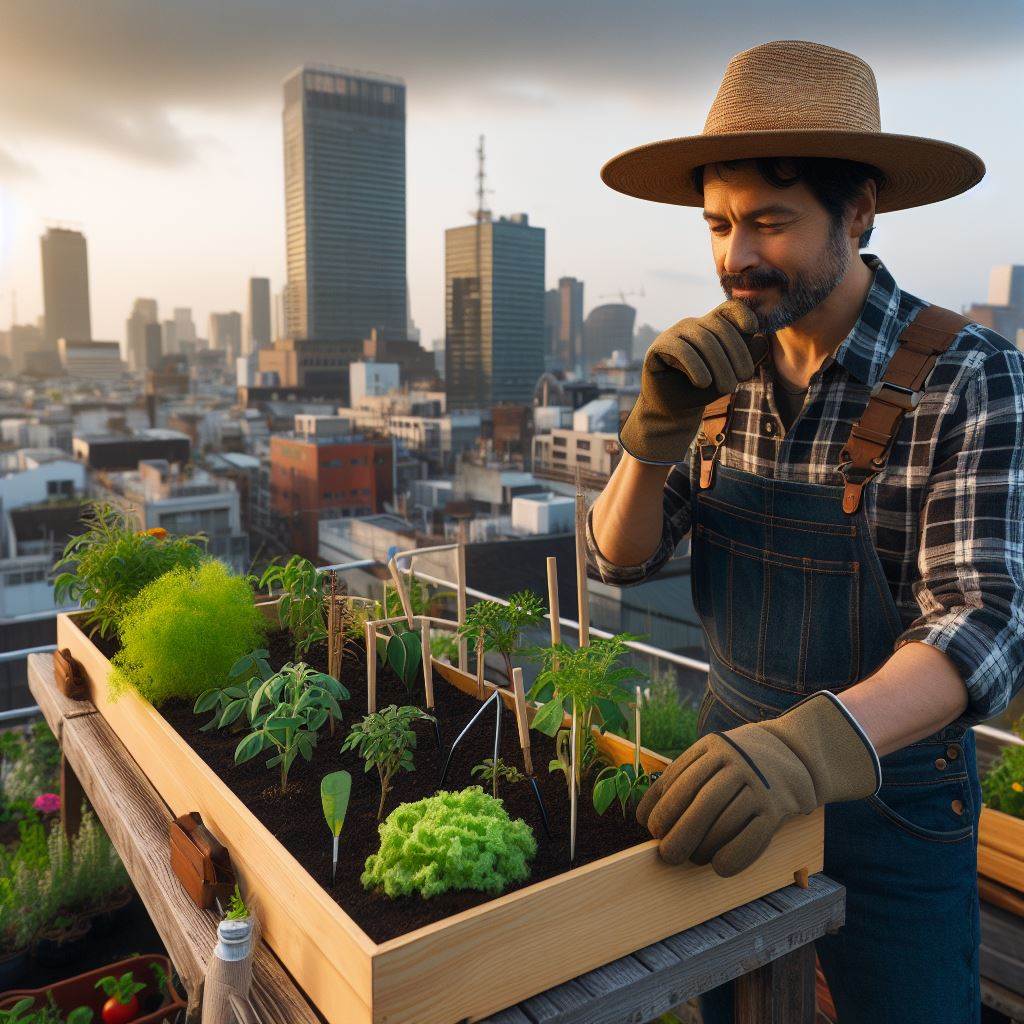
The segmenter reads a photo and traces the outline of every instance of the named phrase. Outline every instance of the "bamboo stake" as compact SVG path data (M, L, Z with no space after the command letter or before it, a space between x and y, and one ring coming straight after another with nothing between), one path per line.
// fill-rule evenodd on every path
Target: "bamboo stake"
M576 478L575 535L576 575L578 597L579 643L580 647L589 645L590 614L589 594L587 586L585 534L586 526L586 501L580 480L580 473L577 467Z
M560 616L557 580L557 560L555 556L547 556L546 561L551 642L553 646L561 641L560 629Z
M422 618L420 626L425 699L427 707L433 712L434 708L434 695L432 675L432 668L430 638L430 625L428 619Z
M641 703L642 697L640 685L635 685L635 694L634 727L635 738L634 747L634 765L635 777L639 779L640 771L641 725Z
M570 739L570 747L572 764L570 774L570 866L574 864L577 826L578 798L578 789L577 766L578 762L576 749L578 736L578 726L576 710L574 704L572 716Z
M328 612L327 620L328 673L336 678L335 669L334 646L335 642L336 626L335 620L337 608L336 609L337 576L336 571L332 569L328 572L329 592L326 599Z
M457 612L457 621L460 626L464 625L466 620L467 602L466 586L465 521L460 519L458 526L456 554ZM463 673L467 671L468 656L467 643L465 637L458 637L458 667Z
M476 645L477 667L476 679L477 687L477 700L483 700L485 688L484 685L484 641L482 631Z
M367 671L367 712L373 714L376 710L376 683L377 665L376 642L376 628L372 622L367 622L365 627L366 641Z
M395 558L393 557L389 562L389 569L394 581L396 591L398 594L402 610L405 615L409 629L413 629L413 615L410 601L405 589Z
M522 669L515 666L512 675L512 681L514 700L514 707L520 743L527 775L532 776L533 772L532 757L523 680Z

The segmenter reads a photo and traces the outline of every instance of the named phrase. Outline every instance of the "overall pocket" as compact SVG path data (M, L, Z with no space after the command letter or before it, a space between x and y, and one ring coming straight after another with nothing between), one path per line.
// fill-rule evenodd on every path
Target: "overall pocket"
M968 735L959 740L930 738L912 744L881 759L883 783L877 794L868 798L867 802L875 812L899 832L933 843L957 843L970 839L975 831L975 801L971 773L976 770L972 737Z
M840 690L858 680L860 664L860 563L804 558L743 544L696 524L691 562L694 604L715 656L733 670L771 688L804 695L822 688Z

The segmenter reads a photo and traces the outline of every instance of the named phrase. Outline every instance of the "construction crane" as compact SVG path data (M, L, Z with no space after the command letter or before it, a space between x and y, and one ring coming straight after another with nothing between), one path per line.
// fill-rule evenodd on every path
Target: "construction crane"
M633 291L627 292L622 290L612 293L608 293L598 296L598 298L611 298L618 297L621 303L625 305L626 304L625 300L627 296L645 297L645 292L643 286L637 291Z

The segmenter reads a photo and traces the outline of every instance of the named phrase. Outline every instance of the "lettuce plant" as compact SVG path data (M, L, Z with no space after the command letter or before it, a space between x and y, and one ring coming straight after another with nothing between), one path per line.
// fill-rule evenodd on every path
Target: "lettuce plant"
M361 880L364 888L381 890L390 897L416 894L425 899L453 890L478 890L497 895L513 883L525 880L530 874L529 862L536 854L536 841L530 828L522 819L511 819L502 802L484 793L479 785L457 792L441 791L420 801L399 805L379 827L381 842L379 851L367 858Z

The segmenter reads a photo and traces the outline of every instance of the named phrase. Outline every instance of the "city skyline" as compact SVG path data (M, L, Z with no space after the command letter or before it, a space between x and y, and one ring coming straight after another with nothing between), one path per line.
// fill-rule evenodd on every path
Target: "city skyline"
M283 156L280 131L280 84L295 65L322 60L402 76L407 86L408 272L412 315L427 342L444 334L443 230L464 223L473 203L476 136L487 134L489 203L496 215L522 211L547 229L547 288L568 274L587 282L588 312L600 294L645 289L636 321L659 325L704 311L722 299L700 213L618 197L597 179L601 163L620 150L646 139L699 132L716 84L731 54L770 37L812 38L851 50L870 62L878 76L884 130L948 139L979 152L989 168L985 180L971 192L938 206L880 216L871 246L904 289L954 308L985 298L990 266L1021 261L1016 229L1023 205L1014 188L1023 145L1003 128L1023 73L1008 57L1023 34L1020 9L997 3L971 15L949 6L926 45L914 35L914 20L896 13L883 38L800 7L715 35L711 22L691 25L671 66L644 55L662 52L656 20L629 32L600 4L575 38L559 12L549 27L552 38L525 49L525 30L491 19L490 63L471 49L485 19L468 18L463 53L454 42L418 51L416 12L408 12L391 37L382 40L363 25L343 45L327 45L298 29L280 34L259 61L243 65L238 43L229 48L222 68L199 67L195 54L181 62L192 78L153 76L119 114L110 102L115 78L133 67L89 77L103 47L98 29L106 27L115 46L142 12L116 32L112 13L100 4L84 46L70 52L63 25L49 52L32 46L37 35L30 10L16 10L16 35L33 59L0 51L0 117L12 127L0 149L0 326L6 327L16 291L19 323L33 322L43 309L37 241L52 221L68 222L88 237L94 338L120 338L134 297L152 294L164 309L188 305L200 325L216 310L245 308L247 279L268 276L275 295L285 283ZM30 113L15 94L49 76L79 82L75 105L93 102L95 132L89 138L43 101ZM203 32L222 40L216 20L191 9L188 45L211 46ZM965 71L972 55L984 57L985 73ZM943 40L955 40L958 60L951 64ZM225 67L237 73L234 86L224 85Z

